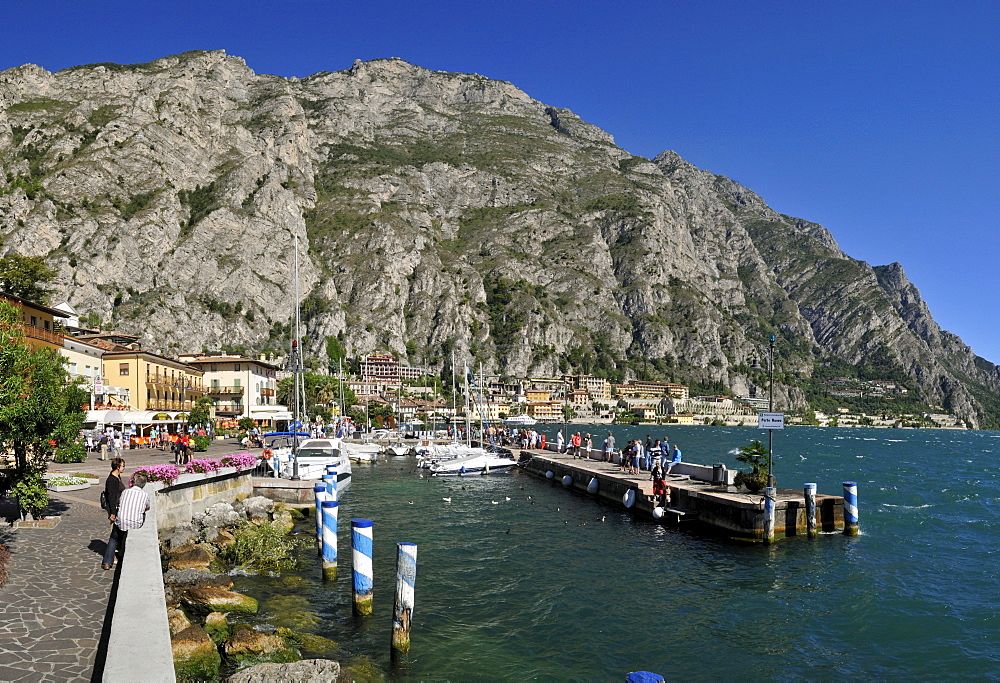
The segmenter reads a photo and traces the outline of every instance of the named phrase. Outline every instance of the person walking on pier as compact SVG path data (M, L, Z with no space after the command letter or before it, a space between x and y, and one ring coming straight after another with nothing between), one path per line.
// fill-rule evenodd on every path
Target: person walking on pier
M654 505L656 501L655 499L658 495L660 498L661 507L666 507L666 497L664 494L666 489L663 470L658 460L654 465L651 474L651 479L653 482Z
M556 441L557 449L557 453L563 453L564 449L564 438L561 428L557 432L557 437Z
M604 461L609 462L613 462L613 456L615 449L615 438L612 432L609 431L607 437L603 443Z
M588 432L584 440L584 446L586 454L586 459L590 461L593 443L591 436Z
M665 435L661 441L661 455L660 459L662 467L666 467L668 460L670 456L670 449L669 438Z
M581 453L581 446L582 440L580 432L576 432L571 438L572 450L572 455L574 459L580 458Z

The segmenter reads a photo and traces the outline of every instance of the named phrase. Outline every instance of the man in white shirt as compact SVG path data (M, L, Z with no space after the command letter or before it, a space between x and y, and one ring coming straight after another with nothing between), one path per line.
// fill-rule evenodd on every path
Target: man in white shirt
M133 475L133 486L122 492L119 498L118 507L109 517L113 524L102 565L102 570L110 570L114 562L115 551L119 545L124 546L128 530L142 527L145 520L145 513L150 507L150 501L149 496L143 489L147 482L146 477L140 473Z

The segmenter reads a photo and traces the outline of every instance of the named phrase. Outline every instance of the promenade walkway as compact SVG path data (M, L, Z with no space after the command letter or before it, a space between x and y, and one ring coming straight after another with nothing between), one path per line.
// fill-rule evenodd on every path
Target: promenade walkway
M116 572L101 570L101 562L110 530L106 513L100 508L99 497L111 465L92 453L85 463L66 465L51 463L49 469L64 472L85 472L101 475L101 485L80 491L51 494L52 503L46 514L59 516L59 523L53 528L10 528L5 524L16 515L13 501L0 497L0 541L11 549L14 564L8 584L0 590L0 681L79 681L100 680L103 664L102 634ZM173 462L172 454L167 451L137 449L124 452L127 476L137 466ZM241 450L235 443L217 441L204 456L216 456Z

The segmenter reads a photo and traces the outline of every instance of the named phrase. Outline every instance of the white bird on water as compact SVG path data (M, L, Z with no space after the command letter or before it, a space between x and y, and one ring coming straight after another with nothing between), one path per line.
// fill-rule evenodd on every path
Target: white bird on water
M441 499L443 500L443 501L447 503L453 502L451 497L446 497Z
M494 505L498 505L500 503L497 501L492 501L490 502Z
M509 501L512 499L509 497L505 497L505 501Z

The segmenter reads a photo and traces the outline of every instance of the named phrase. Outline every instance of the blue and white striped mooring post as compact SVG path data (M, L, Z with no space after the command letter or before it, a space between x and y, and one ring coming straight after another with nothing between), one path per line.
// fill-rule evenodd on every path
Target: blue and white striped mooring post
M352 534L353 592L353 607L356 614L363 616L372 615L373 607L373 520L360 518L351 520Z
M408 657L410 649L410 639L411 621L414 604L414 590L416 574L416 568L417 544L403 542L397 544L397 569L393 616L391 651L391 658L393 662L405 661Z
M321 479L326 488L327 500L339 500L337 485L337 475L335 471L328 471L327 474L322 475Z
M323 520L322 504L326 499L326 487L324 483L316 482L314 486L315 509L316 515L316 541L318 552L322 556Z
M804 483L804 496L807 534L809 538L817 537L816 493L817 487L817 483Z
M764 543L769 544L774 543L775 509L776 487L766 487L764 494L764 534L763 539Z
M843 482L843 492L844 502L843 506L844 520L844 535L855 536L859 534L859 514L858 509L857 486L857 482Z
M323 575L325 580L335 580L337 576L337 509L340 504L336 501L324 500L322 504L323 518Z

